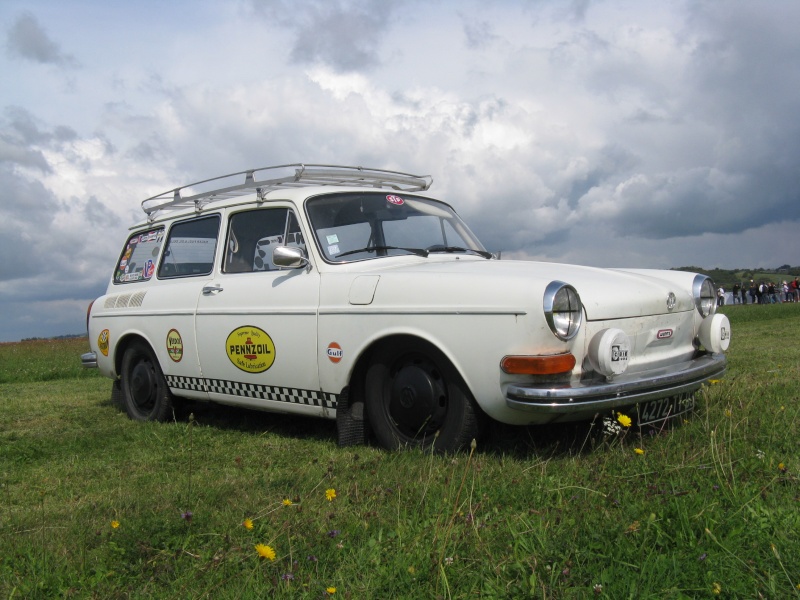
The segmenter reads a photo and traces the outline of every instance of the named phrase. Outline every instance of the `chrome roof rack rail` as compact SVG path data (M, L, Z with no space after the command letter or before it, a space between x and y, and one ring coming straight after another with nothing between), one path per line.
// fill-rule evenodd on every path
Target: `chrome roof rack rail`
M388 188L403 192L428 190L432 183L432 177L378 169L333 165L297 163L252 169L200 181L173 189L151 197L142 202L142 208L147 215L149 221L153 221L160 211L193 208L199 213L208 204L255 192L258 196L259 201L263 201L268 191L284 188L298 188L312 186L343 186L377 188ZM244 182L234 182L244 174ZM229 185L225 186L222 181L230 179Z

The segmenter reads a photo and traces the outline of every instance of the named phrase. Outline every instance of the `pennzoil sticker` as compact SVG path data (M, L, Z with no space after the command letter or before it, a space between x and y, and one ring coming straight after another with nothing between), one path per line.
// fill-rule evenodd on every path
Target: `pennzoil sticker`
M183 344L181 334L175 329L171 329L168 333L166 339L166 348L170 359L175 362L179 362L182 360L183 352Z
M266 371L273 365L275 358L275 347L271 338L266 332L255 326L244 326L236 329L230 333L226 341L226 354L234 366L246 372L253 373L260 373Z
M332 342L327 348L327 355L331 362L338 363L342 360L343 356L343 351L340 345L336 342Z
M97 340L98 348L103 355L107 357L109 352L109 329L105 329L100 332Z

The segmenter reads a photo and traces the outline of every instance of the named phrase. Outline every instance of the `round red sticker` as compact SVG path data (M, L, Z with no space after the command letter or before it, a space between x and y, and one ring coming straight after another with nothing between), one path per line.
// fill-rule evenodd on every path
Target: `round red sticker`
M332 342L327 349L327 355L331 362L335 363L339 363L343 356L343 351L338 343Z
M393 195L387 195L386 200L390 203L396 205L403 205L404 201L401 197Z

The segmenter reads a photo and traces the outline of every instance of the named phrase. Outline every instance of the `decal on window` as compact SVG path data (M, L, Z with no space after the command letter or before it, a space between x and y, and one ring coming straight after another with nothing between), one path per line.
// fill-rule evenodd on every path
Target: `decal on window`
M387 195L386 198L387 202L391 204L399 206L404 204L404 200L400 197L395 195Z
M226 341L226 354L233 365L244 371L250 373L260 373L266 371L273 365L275 358L275 346L269 335L258 327L250 326L244 326L236 329L230 333Z

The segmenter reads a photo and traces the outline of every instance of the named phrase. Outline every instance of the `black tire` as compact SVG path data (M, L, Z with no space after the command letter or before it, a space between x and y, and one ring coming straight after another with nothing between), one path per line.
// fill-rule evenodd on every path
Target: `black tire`
M132 420L143 421L166 421L173 413L173 398L158 362L149 346L140 342L135 342L125 350L122 361L121 378L121 385L125 411Z
M433 449L437 452L455 452L468 446L481 432L483 415L457 371L440 351L430 344L415 340L404 340L384 345L375 352L366 374L366 405L367 415L374 434L380 444L387 449L412 448Z

